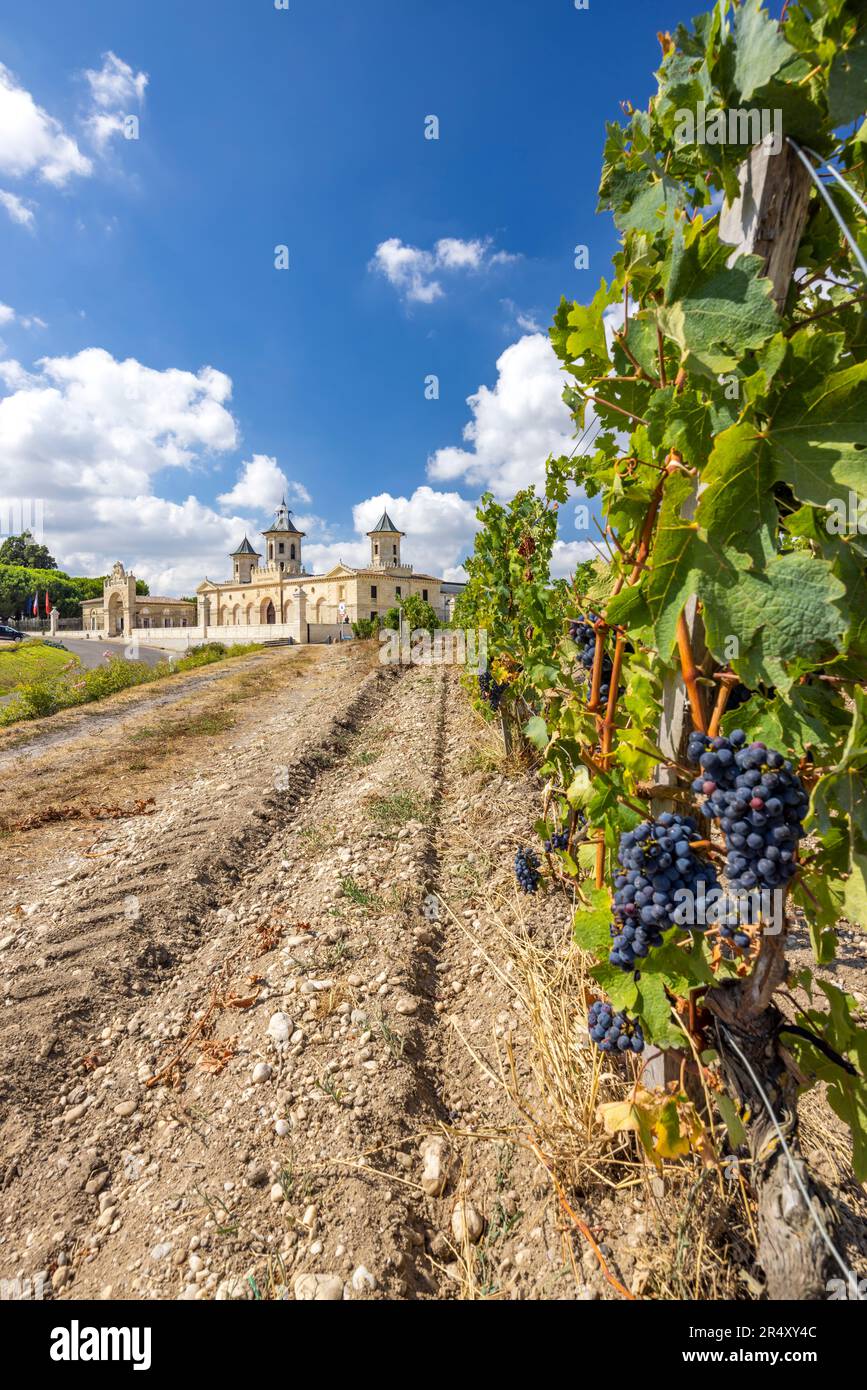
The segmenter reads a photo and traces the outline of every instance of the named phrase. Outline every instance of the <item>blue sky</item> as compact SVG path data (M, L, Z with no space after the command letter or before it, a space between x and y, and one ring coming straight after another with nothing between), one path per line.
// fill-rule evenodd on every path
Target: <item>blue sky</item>
M504 497L541 475L546 452L570 437L555 361L542 336L561 293L586 301L607 271L614 240L609 217L594 214L605 119L617 119L621 98L646 103L660 51L655 34L689 15L675 4L595 1L579 12L569 0L290 0L285 12L268 0L152 0L146 5L48 0L30 6L0 1L0 496L44 499L46 539L58 558L76 572L101 572L118 557L165 592L188 591L204 575L224 577L230 545L266 522L284 482L309 537L304 555L310 568L364 558L363 532L385 503L408 534L408 558L453 576L471 544L474 502L485 486ZM558 562L563 569L582 554L566 516ZM576 242L590 247L590 271L572 266ZM289 270L275 269L275 246L288 247ZM425 117L440 121L439 140L425 140ZM424 398L429 375L439 378L439 399ZM128 117L138 118L138 139L123 138Z

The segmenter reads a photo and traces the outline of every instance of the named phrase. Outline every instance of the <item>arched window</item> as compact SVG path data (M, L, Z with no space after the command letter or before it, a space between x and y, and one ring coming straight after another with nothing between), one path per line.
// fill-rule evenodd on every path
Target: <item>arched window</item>
M292 560L296 560L296 547L293 543L290 548L290 556Z

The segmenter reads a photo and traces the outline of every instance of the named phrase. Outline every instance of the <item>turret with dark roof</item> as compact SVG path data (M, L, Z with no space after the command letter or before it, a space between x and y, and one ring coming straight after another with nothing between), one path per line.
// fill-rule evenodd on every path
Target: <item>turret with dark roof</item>
M386 511L384 511L378 523L367 535L370 536L381 534L389 534L393 535L404 536L405 534L396 527Z
M267 537L273 533L289 533L298 536L304 536L292 521L292 514L286 504L286 500L284 496L277 510L274 521L269 529L262 533Z
M277 510L273 524L263 534L266 541L268 563L275 565L281 572L296 575L301 573L301 540L305 534L298 529L292 520L292 512L288 509L284 496Z
M375 569L401 567L400 542L405 533L398 529L385 509L376 526L367 533L371 541L371 564Z
M232 557L246 555L258 556L259 552L255 551L245 533L245 535L241 544L232 554Z

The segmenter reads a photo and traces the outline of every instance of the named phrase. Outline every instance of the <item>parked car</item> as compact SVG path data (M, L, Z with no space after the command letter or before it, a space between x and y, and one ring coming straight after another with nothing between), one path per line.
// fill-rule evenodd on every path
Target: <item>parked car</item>
M0 640L10 640L19 641L24 639L24 634L11 626L0 624Z

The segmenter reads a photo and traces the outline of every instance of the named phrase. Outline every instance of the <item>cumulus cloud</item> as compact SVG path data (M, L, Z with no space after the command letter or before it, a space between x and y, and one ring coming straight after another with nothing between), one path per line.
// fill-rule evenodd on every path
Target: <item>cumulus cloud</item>
M102 152L114 135L123 133L123 122L133 109L142 107L149 78L145 72L137 72L125 61L110 51L103 55L102 67L97 70L86 70L84 74L90 88L91 108L84 123L93 142Z
M497 381L493 388L483 385L467 401L473 416L462 431L466 447L448 446L437 450L428 461L428 476L435 481L462 481L480 490L489 489L498 497L512 497L516 491L531 484L544 485L544 464L549 454L570 453L573 446L573 422L562 398L564 381L559 362L546 336L531 333L508 347L497 360Z
M4 65L0 64L0 173L15 177L34 175L57 187L63 187L72 176L88 176L92 171L92 163L58 121L42 108ZM13 200L17 206L17 218L26 224L26 210L19 200ZM4 204L11 215L15 215L8 201L4 198Z
M0 190L0 204L6 211L12 221L32 231L35 221L34 206L31 202L23 200L15 194L6 190Z
M232 489L220 495L217 500L222 508L236 507L253 511L256 515L273 512L284 495L290 500L308 504L312 501L310 494L302 484L289 480L275 457L255 453L251 459L242 463L240 472Z
M492 267L509 263L519 258L505 251L492 252L490 238L465 241L455 238L441 238L430 251L405 244L398 238L390 238L378 246L370 263L370 269L383 275L407 302L429 304L444 296L442 277L457 272L479 272Z
M354 535L343 540L327 543L308 543L304 548L304 562L308 568L322 574L339 562L358 567L368 564L370 559L370 542L366 535L386 509L398 528L406 533L402 546L402 557L418 571L450 579L464 579L462 562L471 551L476 530L475 505L454 492L441 492L422 484L408 497L382 492L353 505Z
M16 317L15 311L8 305L0 303L0 326L14 321Z
M154 494L154 479L163 469L199 469L237 446L237 425L227 405L231 395L231 379L209 366L196 373L177 369L154 370L133 359L118 361L103 349L91 348L70 357L43 358L31 372L11 359L0 363L0 377L7 393L0 396L0 497L35 495L43 499L50 548L63 564L84 573L101 573L118 557L137 568L142 577L166 585L173 564L186 585L199 583L205 570L230 550L251 520L240 515L222 516L190 496L184 504L165 501Z

